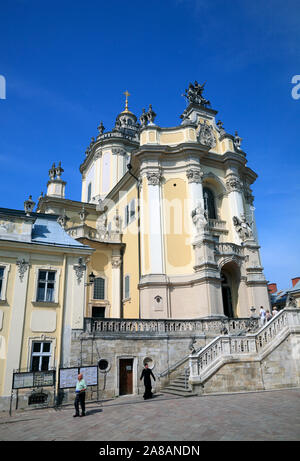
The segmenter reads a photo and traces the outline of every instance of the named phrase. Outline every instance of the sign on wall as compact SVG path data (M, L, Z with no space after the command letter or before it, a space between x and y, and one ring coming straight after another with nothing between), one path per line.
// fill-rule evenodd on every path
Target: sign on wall
M60 368L59 372L59 388L62 389L75 388L78 378L78 373L82 373L87 386L98 385L98 366L88 366L86 367Z
M79 372L78 371L78 367L73 367L75 368L61 368L59 371L59 388L62 389L74 388L76 385L78 377Z
M13 389L31 388L36 387L40 387L55 386L55 370L48 370L46 371L22 372L17 372L13 374Z

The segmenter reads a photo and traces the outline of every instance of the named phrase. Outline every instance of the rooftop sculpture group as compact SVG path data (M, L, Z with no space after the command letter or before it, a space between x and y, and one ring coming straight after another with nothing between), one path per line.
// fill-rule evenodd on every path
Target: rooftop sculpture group
M200 86L196 80L193 85L192 83L189 84L189 88L185 90L185 94L183 96L187 99L189 103L192 103L204 106L206 107L206 106L210 105L210 101L206 100L202 95L202 94L204 90L205 83L201 85Z

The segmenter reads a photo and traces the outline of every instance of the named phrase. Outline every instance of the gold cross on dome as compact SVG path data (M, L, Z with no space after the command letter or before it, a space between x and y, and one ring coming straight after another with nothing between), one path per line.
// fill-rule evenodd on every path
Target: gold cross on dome
M127 89L123 94L126 96L125 109L125 111L128 110L128 98L130 95L130 94Z

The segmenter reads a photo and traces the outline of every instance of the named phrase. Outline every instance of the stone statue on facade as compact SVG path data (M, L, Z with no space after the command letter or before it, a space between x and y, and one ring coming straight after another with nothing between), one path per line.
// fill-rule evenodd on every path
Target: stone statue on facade
M102 120L97 128L100 136L104 134L103 133L105 129Z
M190 341L189 346L188 345L191 354L192 354L196 353L196 349L195 349L194 345L196 342L196 341L195 337L192 337Z
M152 110L152 106L150 103L149 108L147 114L148 121L150 125L154 125L154 120L156 116L156 113Z
M143 108L142 111L142 113L139 119L140 121L140 123L142 128L146 127L148 121L148 117L145 111L145 108Z
M246 218L244 214L241 215L241 220L236 216L233 217L233 223L238 234L242 241L253 238L253 233L251 225L246 221Z
M197 231L197 234L203 234L206 228L208 223L205 211L201 204L202 203L198 203L195 209L191 212L192 219Z
M200 86L196 80L194 84L190 83L188 89L185 90L185 94L183 96L187 99L189 103L192 103L203 106L207 106L211 103L203 97L202 94L204 90L205 83L201 85Z
M235 131L234 144L234 145L237 150L241 150L241 145L242 139L239 135L238 137L238 133L239 132Z
M96 227L99 234L101 234L106 233L107 229L107 218L106 214L102 213L98 218L96 222Z

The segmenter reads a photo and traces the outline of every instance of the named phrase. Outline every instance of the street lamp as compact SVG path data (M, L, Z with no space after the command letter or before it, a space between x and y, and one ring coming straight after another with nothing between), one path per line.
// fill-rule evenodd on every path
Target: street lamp
M92 273L94 272L91 272L88 277L89 278L89 282L84 284L86 285L84 286L89 286L93 284L95 281L96 276Z

